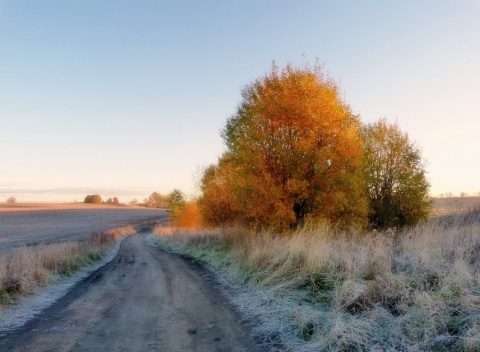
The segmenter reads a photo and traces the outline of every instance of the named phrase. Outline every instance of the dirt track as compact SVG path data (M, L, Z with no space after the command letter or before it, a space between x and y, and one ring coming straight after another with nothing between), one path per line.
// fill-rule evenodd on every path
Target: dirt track
M75 287L69 294L20 329L0 338L0 351L258 351L252 340L237 323L237 318L227 305L222 297L205 279L200 268L178 257L147 245L144 240L146 232L127 237L123 242L118 255L112 262Z

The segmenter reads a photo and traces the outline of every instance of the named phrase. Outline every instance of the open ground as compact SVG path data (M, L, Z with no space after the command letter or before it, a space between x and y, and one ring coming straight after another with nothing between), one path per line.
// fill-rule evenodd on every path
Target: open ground
M127 225L134 225L142 222L155 221L167 217L165 210L152 209L137 207L117 205L73 203L69 204L42 204L28 203L6 204L0 204L0 254L3 254L20 245L32 245L40 243L46 243L86 239L92 232L101 231Z

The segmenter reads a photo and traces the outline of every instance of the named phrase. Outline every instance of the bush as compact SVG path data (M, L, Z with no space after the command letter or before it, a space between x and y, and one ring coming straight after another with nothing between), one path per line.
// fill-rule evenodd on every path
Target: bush
M202 218L198 206L196 202L188 202L181 211L176 212L173 218L174 225L179 228L186 229L197 229L201 227L202 223Z
M92 195L87 195L85 198L84 202L87 203L95 203L97 204L102 202L102 199L100 195L96 194Z

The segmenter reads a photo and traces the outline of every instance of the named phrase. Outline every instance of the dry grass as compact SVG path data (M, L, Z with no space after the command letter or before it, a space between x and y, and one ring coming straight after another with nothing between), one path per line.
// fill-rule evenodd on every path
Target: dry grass
M87 241L76 241L48 244L41 244L36 246L22 247L1 257L0 258L0 304L5 304L20 296L33 293L37 287L43 286L59 277L71 275L83 267L100 259L108 246L119 238L136 231L130 226L105 231L93 233Z
M157 229L159 244L199 258L237 283L241 293L236 303L246 312L246 318L261 322L255 327L260 341L274 349L279 344L290 351L331 351L394 350L417 351L429 350L442 351L480 351L480 210L460 216L441 218L411 229L400 231L375 232L359 235L338 232L326 225L306 227L288 235L252 234L240 229L232 229L210 232L185 232L162 228Z

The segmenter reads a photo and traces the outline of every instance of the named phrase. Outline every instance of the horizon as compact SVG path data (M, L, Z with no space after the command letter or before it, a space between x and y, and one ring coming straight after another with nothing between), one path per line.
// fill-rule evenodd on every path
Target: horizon
M325 73L338 84L344 100L364 124L386 117L389 122L396 122L423 151L432 197L447 193L477 195L480 189L477 176L480 171L480 140L477 135L480 128L480 87L479 5L476 1L446 2L358 3L354 1L325 4L302 2L291 4L245 2L238 4L210 1L206 4L111 1L73 3L0 0L0 46L4 49L0 58L0 164L0 202L13 195L20 202L63 202L82 201L87 194L99 193L105 199L116 196L125 204L135 197L141 201L155 191L165 194L177 187L190 196L198 193L195 186L202 168L217 161L225 148L219 133L240 102L242 87L269 72L273 60L282 68L289 62L295 66L318 59L324 65Z

